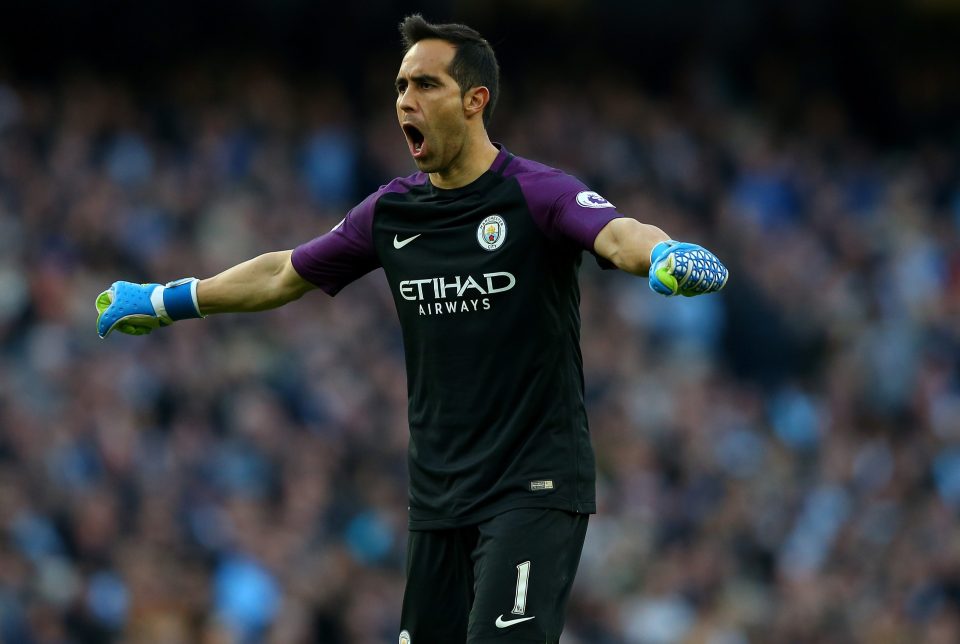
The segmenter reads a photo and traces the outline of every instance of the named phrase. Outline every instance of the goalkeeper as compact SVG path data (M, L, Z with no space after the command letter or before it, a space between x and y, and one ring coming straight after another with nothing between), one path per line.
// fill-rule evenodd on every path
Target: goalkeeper
M409 392L409 522L407 576L398 640L403 644L558 642L569 592L579 561L589 515L595 512L595 467L584 403L577 273L585 250L603 265L647 277L650 287L659 294L692 296L719 291L727 283L728 271L713 254L698 245L673 241L660 229L624 216L608 201L566 173L514 155L489 139L486 129L498 98L499 68L492 48L476 31L458 24L432 25L416 14L400 23L405 51L396 79L396 115L418 173L391 181L353 208L334 229L291 250L267 253L204 280L185 278L163 285L116 282L97 298L98 332L102 338L114 331L138 335L180 320L218 313L258 311L283 306L317 287L332 296L364 274L382 267L396 304L404 342Z

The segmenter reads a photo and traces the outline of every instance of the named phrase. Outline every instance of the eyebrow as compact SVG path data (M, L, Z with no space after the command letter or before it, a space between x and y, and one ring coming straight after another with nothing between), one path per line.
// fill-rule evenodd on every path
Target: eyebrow
M442 84L441 78L427 74L419 74L410 77L410 81L415 83L424 82L429 82L438 85ZM402 84L407 82L407 79L401 76L396 79L394 87L399 88Z

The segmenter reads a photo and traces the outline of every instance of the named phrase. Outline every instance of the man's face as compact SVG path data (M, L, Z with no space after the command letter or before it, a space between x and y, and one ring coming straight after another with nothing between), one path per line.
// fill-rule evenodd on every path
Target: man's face
M440 39L425 39L412 46L403 58L396 80L397 98L397 115L412 155L419 169L424 172L439 172L449 167L462 149L467 133L467 127L461 90L455 80L447 73L455 53L454 45Z

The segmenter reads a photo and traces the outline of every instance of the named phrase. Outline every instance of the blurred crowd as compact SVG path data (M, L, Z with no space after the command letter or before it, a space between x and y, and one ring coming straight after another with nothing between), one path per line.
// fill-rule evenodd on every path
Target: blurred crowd
M212 274L262 252L292 247L330 229L349 207L390 178L415 171L393 114L390 67L384 69L382 103L360 105L329 83L303 84L252 66L207 81L202 73L180 72L148 97L124 85L80 74L41 84L0 82L0 641L18 644L303 644L360 644L397 641L406 533L406 380L396 315L384 278L375 271L331 299L319 291L277 311L182 322L146 337L96 338L94 298L114 280L159 281ZM887 151L860 139L842 106L823 98L796 107L789 124L758 106L731 101L710 77L691 77L684 91L654 98L637 85L611 78L507 87L492 124L492 137L514 152L574 173L626 213L715 251L731 268L730 286L718 297L664 299L651 294L644 281L585 262L582 277L583 349L591 429L598 457L599 514L592 517L563 640L564 644L955 643L960 635L960 148L934 139Z

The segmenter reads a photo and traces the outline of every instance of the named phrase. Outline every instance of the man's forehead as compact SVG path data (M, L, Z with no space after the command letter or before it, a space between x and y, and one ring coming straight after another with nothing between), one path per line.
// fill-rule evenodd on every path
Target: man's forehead
M446 41L438 39L425 39L414 44L404 56L397 77L427 74L435 76L446 74L455 53L455 49L453 45Z

